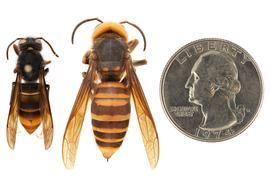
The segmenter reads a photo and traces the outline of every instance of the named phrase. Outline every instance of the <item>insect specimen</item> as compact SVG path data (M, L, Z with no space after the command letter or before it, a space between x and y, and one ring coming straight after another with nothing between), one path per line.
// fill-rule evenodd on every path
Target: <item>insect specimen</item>
M43 126L43 131L45 149L48 149L51 145L53 137L53 122L50 108L49 97L49 85L45 81L45 75L48 73L49 69L44 67L51 62L49 61L45 61L41 55L42 45L41 40L48 44L54 55L58 57L57 55L48 41L41 37L36 38L30 37L25 38L18 38L9 44L6 51L7 59L9 59L9 54L8 56L9 49L12 44L16 54L18 55L17 65L13 72L17 74L16 81L12 83L12 91L10 103L10 109L7 124L7 141L11 149L14 149L16 140L17 125L18 117L21 123L27 132L31 134L39 127L42 122ZM14 43L18 41L18 46Z
M93 45L85 54L83 58L83 63L88 65L88 70L83 75L83 80L72 110L68 121L64 136L62 153L64 163L67 168L73 168L74 166L79 140L81 130L89 99L92 101L91 106L92 126L96 142L104 157L108 159L117 151L123 141L127 130L130 117L130 96L132 95L134 101L138 119L145 147L150 165L153 169L156 165L159 157L159 142L155 124L144 94L136 74L134 66L145 64L147 60L132 61L130 54L138 44L137 38L128 42L128 35L123 24L128 24L136 28L142 34L144 41L144 51L146 47L146 42L145 37L142 31L139 27L132 23L125 21L119 23L109 22L103 22L97 18L91 19L87 19L79 23L74 29L72 35L72 44L73 42L75 33L78 27L87 22L96 21L101 22L96 27L92 35Z

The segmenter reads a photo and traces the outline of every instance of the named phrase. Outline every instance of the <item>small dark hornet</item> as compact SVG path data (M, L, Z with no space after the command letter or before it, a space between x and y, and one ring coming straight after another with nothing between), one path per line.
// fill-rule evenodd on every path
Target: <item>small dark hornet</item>
M44 69L46 65L50 63L50 61L45 61L39 52L42 50L42 45L41 40L47 43L54 55L58 57L49 42L41 37L36 38L28 37L26 38L18 38L9 44L6 51L7 59L9 59L8 53L9 49L12 44L16 54L18 55L17 65L13 72L17 74L16 80L12 85L12 91L10 105L10 109L8 117L7 126L7 138L8 144L11 149L14 149L16 140L17 125L18 117L21 123L28 133L31 134L39 127L42 122L43 126L43 133L44 139L45 149L48 149L51 145L53 137L53 122L50 108L49 97L49 85L46 84L44 76L48 73L48 68ZM19 40L18 46L14 43Z
M83 63L89 65L87 72L83 73L83 80L72 110L68 121L63 140L62 154L64 163L67 168L72 168L74 167L80 134L89 99L92 101L91 106L92 126L96 142L104 157L108 160L118 149L121 145L127 131L130 117L130 95L132 94L142 135L146 151L150 165L153 169L156 166L159 158L159 142L155 124L144 94L139 81L136 75L134 66L145 64L147 60L132 61L130 54L138 44L138 40L135 39L128 42L128 35L123 24L128 24L136 28L142 34L144 41L144 51L146 47L145 36L139 27L132 23L125 21L119 23L107 22L102 22L99 18L85 19L77 25L73 31L72 36L72 44L74 40L74 35L78 27L84 23L95 20L101 22L96 27L92 35L93 45L86 53L83 58Z

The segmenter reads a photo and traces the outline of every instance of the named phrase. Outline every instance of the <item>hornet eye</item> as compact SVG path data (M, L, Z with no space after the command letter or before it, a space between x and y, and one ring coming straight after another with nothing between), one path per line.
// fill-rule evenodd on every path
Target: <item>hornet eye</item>
M19 45L22 44L26 43L26 39L23 39L19 40Z
M41 40L39 39L35 39L35 42L39 44L41 44Z

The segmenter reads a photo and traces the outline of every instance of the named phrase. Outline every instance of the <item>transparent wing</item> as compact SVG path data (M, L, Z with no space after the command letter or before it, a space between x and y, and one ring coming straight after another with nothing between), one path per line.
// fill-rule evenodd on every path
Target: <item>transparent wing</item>
M62 150L62 154L64 165L65 163L66 168L73 168L74 166L80 135L81 130L85 114L89 98L90 98L94 80L96 68L96 66L94 62L89 66L89 68L84 78L77 96L73 107L68 121L63 140Z
M45 149L47 150L51 146L53 138L53 121L50 106L48 92L49 94L49 87L47 87L44 76L44 69L41 73L39 78L40 82L41 100L41 112L43 128L43 132Z
M141 131L144 144L147 154L150 165L153 168L155 168L157 164L159 157L159 141L158 136L153 118L151 113L146 99L139 81L134 68L131 61L129 61L127 65L127 76L129 80L134 101L138 119Z
M7 138L8 144L11 149L14 149L16 140L17 127L18 115L18 104L20 89L21 76L18 74L17 73L16 81L12 86L12 92L11 96L10 107L7 124Z

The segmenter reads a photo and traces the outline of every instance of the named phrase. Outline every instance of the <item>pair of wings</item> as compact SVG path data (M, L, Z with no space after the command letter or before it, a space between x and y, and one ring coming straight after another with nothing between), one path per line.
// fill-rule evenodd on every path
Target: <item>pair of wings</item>
M44 69L42 69L42 70L39 77L40 88L41 100L41 113L43 128L43 132L45 149L47 149L51 146L53 137L53 123L52 118L49 101L48 95L48 91L46 88L46 83L44 77ZM7 138L8 144L11 149L14 149L16 140L16 136L18 120L19 102L19 97L21 90L21 81L22 79L20 73L17 73L16 81L13 85L11 98L10 105L10 109L8 117L7 126Z
M85 114L88 104L89 99L92 95L92 91L96 77L96 62L92 62L90 65L82 83L76 99L70 116L68 121L63 140L62 154L64 163L67 168L73 168L74 166L80 135L81 130ZM129 60L126 65L127 80L129 82L134 101L138 119L145 147L150 165L153 169L156 166L159 158L159 146L158 135L155 126L154 121L142 89L131 60Z

